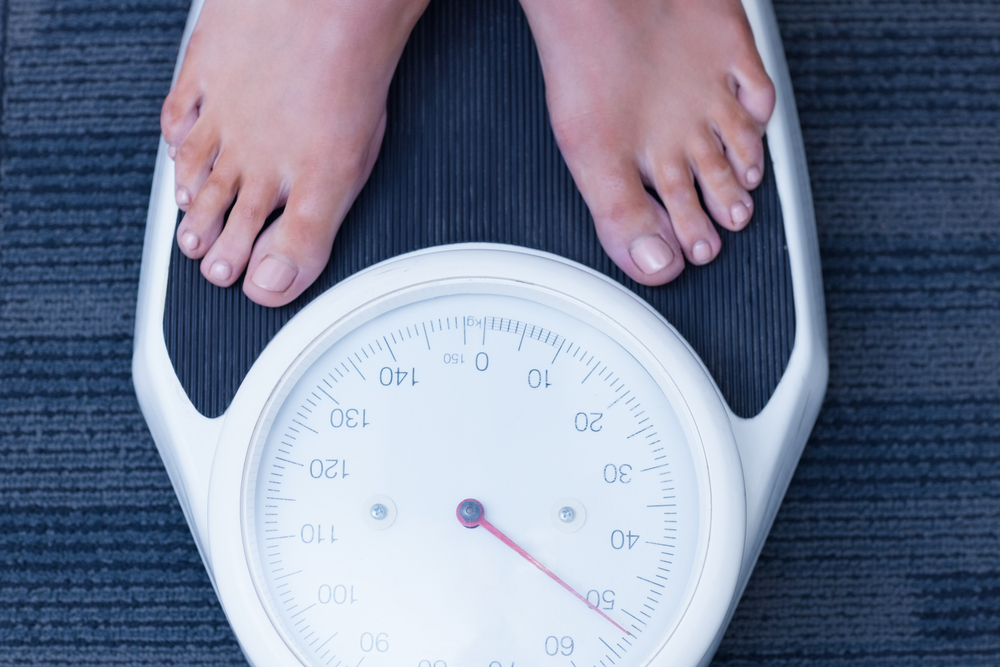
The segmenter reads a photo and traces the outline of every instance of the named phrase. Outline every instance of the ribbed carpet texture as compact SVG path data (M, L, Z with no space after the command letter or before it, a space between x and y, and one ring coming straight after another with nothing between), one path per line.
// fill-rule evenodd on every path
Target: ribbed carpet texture
M713 665L1000 665L1000 4L994 0L779 0L776 5L803 128L818 221L829 328L830 380L826 403L741 604ZM245 665L212 589L133 394L130 369L136 293L161 104L169 84L188 7L182 0L0 0L0 665ZM434 0L431 17L445 15L456 0Z

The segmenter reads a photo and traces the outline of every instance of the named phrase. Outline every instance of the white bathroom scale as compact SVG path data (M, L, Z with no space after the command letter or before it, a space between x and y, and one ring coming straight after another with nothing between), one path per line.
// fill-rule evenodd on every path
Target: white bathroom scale
M737 235L720 230L725 249L711 266L689 268L671 285L651 289L631 283L605 256L547 129L540 73L518 5L435 1L413 34L389 97L389 128L376 169L339 235L329 267L305 295L282 309L265 309L247 301L239 287L212 287L174 245L179 213L173 197L173 165L161 140L150 204L138 300L133 375L139 402L217 594L248 661L254 666L380 667L669 667L709 664L745 587L820 409L828 376L824 307L815 224L803 146L778 29L769 2L744 2L764 63L777 89L777 106L766 132L767 168L748 228ZM476 21L492 30L461 32ZM198 14L194 4L184 42Z

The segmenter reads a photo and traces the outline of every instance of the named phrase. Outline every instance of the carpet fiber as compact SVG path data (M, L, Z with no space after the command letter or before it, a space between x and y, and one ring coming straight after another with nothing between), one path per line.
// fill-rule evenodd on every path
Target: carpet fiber
M775 4L796 92L811 171L827 299L831 376L823 411L740 607L714 662L719 665L1000 665L1000 5L993 0L780 0ZM177 0L0 0L0 665L245 665L209 583L133 395L130 373L136 289L162 97L166 94L188 6ZM431 12L448 12L449 0L436 0Z

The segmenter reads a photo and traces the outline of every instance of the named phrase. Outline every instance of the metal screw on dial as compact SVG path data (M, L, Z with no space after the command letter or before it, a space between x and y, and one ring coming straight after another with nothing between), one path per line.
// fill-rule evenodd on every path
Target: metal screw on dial
M386 518L388 512L385 506L379 503L375 503L371 508L370 513L373 518L380 521Z
M575 518L576 513L573 508L568 506L563 506L559 511L558 515L560 520L565 523L571 523Z
M467 523L477 522L484 512L481 504L474 500L466 500L460 506L459 511L461 519Z

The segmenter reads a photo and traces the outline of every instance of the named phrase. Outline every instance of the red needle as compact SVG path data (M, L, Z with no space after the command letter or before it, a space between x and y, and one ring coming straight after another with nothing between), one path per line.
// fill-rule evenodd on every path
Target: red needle
M457 518L465 527L470 528L481 526L556 582L627 635L632 636L629 632L608 616L585 597L581 595L551 571L515 543L485 519L485 509L479 501L474 499L466 499L460 503L456 511Z

